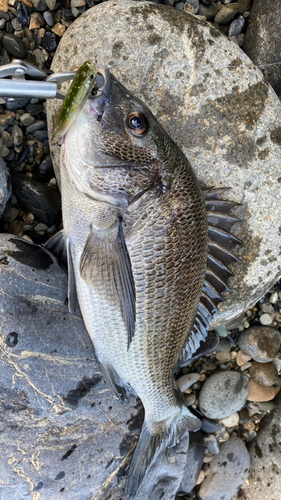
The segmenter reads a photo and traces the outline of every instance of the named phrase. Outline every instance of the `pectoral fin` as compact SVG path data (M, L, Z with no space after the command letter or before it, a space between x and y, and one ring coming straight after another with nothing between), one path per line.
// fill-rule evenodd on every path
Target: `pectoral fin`
M130 260L123 232L121 219L119 217L113 226L107 229L100 229L92 228L87 240L81 257L80 266L81 277L85 280L90 287L94 288L96 292L106 299L109 305L114 305L120 309L128 332L128 349L133 338L135 326L135 292L134 283Z

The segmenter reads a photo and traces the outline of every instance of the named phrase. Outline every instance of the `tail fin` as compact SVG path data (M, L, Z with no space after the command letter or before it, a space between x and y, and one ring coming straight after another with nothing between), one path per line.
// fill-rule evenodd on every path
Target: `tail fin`
M146 474L157 457L163 449L172 447L179 443L187 435L189 431L196 431L200 429L201 425L200 420L196 417L183 405L176 414L163 421L157 422L150 422L145 419L137 446L133 456L126 484L126 493L131 498L135 497Z

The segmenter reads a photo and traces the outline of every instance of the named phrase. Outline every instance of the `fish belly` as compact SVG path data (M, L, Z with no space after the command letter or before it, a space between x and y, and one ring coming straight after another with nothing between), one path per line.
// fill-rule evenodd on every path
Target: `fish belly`
M64 230L70 241L79 304L87 330L93 342L97 358L104 367L112 369L122 384L140 397L145 408L147 418L157 421L167 418L179 405L174 391L173 370L193 323L198 305L205 273L207 254L207 227L205 210L200 191L196 183L189 189L190 193L183 190L156 198L154 193L146 197L145 204L135 211L123 213L126 243L130 258L135 288L136 302L135 332L129 348L127 330L119 306L112 299L110 303L101 292L102 286L89 286L80 276L80 260L88 237L95 208L95 202L76 191L71 185L66 172L62 172L62 190ZM198 204L192 202L193 212L187 201L192 193L196 198L195 188L197 192Z

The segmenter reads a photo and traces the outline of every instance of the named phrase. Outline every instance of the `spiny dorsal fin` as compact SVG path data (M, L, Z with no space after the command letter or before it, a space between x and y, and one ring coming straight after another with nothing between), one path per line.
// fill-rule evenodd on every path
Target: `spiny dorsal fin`
M198 348L201 341L204 341L208 333L209 322L216 311L218 305L223 299L222 294L230 290L226 283L229 277L234 274L227 267L234 262L240 261L230 252L234 247L243 243L229 232L234 224L241 220L231 215L231 209L238 204L229 201L225 201L219 198L228 188L211 188L202 190L205 196L209 231L208 260L203 289L194 323L192 328L188 335L187 342L179 359L178 366L184 366Z
M81 257L80 266L81 277L101 295L111 304L119 305L128 333L128 349L133 338L135 326L135 292L134 283L130 260L124 237L121 219L118 218L115 225L108 229L104 230L100 230L92 228L87 240Z

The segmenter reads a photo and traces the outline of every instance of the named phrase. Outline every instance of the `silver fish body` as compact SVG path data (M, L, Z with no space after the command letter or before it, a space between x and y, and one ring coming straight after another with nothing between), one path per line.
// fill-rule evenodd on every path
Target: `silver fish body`
M107 71L103 71L105 85L92 98L88 99L79 115L64 137L61 149L61 174L64 235L67 243L69 276L70 304L74 303L74 281L83 318L105 378L114 393L123 398L126 392L136 394L141 400L145 409L145 422L132 462L127 482L127 493L134 498L146 472L162 449L176 444L191 430L200 429L200 422L186 407L175 389L173 371L188 342L193 331L201 304L200 300L205 281L208 255L208 225L205 199L189 162L143 103L129 92ZM202 323L208 325L208 313L202 313Z

